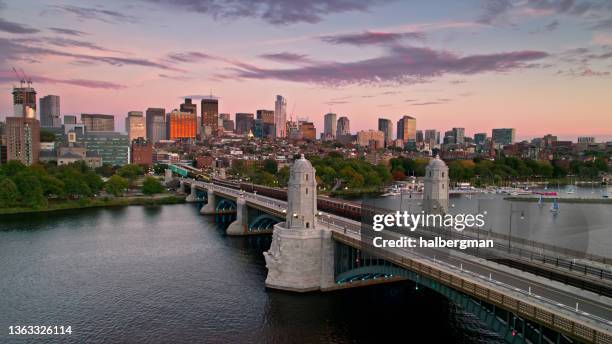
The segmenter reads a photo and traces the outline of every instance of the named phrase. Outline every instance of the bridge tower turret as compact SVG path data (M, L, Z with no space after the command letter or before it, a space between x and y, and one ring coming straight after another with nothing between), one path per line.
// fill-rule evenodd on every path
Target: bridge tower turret
M448 168L444 161L437 156L431 160L426 167L424 183L423 199L424 209L427 213L448 213L449 183Z
M317 185L315 175L316 171L310 162L302 154L300 158L294 162L290 170L290 176L288 184L288 206L286 220L287 224L287 228L297 228L314 229L316 225L316 221L315 216L317 212L316 195L316 189Z
M277 224L274 227L272 242L269 251L264 252L268 271L265 285L269 288L300 292L319 290L329 288L334 285L334 248L332 236L329 227L317 228L316 223L317 207L315 170L310 162L302 156L296 160L290 170L286 222Z

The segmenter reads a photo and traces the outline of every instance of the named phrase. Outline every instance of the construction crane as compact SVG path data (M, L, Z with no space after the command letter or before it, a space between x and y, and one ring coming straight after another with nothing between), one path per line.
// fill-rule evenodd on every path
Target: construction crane
M26 82L24 78L20 75L19 74L15 67L12 67L12 69L15 74L17 78L20 82L20 87L23 88L25 82Z
M24 72L22 68L20 68L20 69L25 81L27 82L27 86L30 87L31 87L32 83L32 81L30 77Z

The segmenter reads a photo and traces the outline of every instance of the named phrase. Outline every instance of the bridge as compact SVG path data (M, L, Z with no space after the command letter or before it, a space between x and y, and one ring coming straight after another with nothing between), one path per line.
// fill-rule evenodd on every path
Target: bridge
M363 232L361 222L330 212L317 211L316 185L314 181L314 169L309 173L307 162L297 161L302 167L293 168L287 197L289 201L227 186L181 178L181 188L190 188L188 199L207 203L201 208L201 214L217 216L220 220L229 215L227 234L232 235L273 234L270 250L265 253L268 270L267 287L298 292L334 290L402 280L410 280L416 288L429 288L441 294L481 319L483 323L509 343L578 343L583 342L612 343L612 302L609 297L533 273L524 271L459 250L453 251L438 249L418 250L409 248L383 249L374 247ZM389 232L390 239L396 237L397 233Z

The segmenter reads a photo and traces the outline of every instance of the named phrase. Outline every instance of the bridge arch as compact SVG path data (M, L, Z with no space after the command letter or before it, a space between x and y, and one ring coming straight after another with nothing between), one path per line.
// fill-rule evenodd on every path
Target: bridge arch
M248 228L249 231L253 231L272 230L274 225L282 221L267 214L262 214L258 216L253 220L249 223Z
M227 199L222 199L216 206L215 208L216 210L221 212L223 211L236 210L237 207L235 202Z

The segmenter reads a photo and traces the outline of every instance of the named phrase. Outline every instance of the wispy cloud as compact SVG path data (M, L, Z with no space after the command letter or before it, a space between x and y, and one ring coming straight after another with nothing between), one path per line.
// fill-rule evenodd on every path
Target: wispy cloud
M55 33L73 36L81 36L88 35L87 33L82 31L71 29L62 28L54 27L47 28Z
M39 32L39 30L20 23L19 23L8 21L2 18L0 18L0 31L3 32L11 33L16 34L31 34Z
M210 15L214 18L257 18L274 25L286 25L300 23L319 23L326 15L355 11L365 11L378 4L388 2L387 0L376 0L372 1L360 0L264 0L257 1L245 0L143 0L151 3L158 4L183 10Z
M324 62L302 67L290 69L268 69L251 66L247 68L232 68L236 77L250 79L272 79L337 86L353 84L409 84L425 82L429 79L447 74L469 75L487 72L502 72L524 67L528 62L545 58L549 54L541 51L519 51L477 55L460 56L451 52L420 47L405 47L393 46L388 49L384 56L351 62Z
M359 33L354 33L330 35L321 36L322 41L333 44L344 44L361 46L362 45L370 45L383 44L396 43L402 40L407 39L423 40L426 35L422 32L384 32L367 31Z
M270 60L278 62L291 63L309 63L314 62L305 54L300 54L288 52L281 52L279 53L275 53L265 54L259 55L259 57Z
M75 16L80 20L95 20L107 23L122 23L137 22L138 18L121 12L97 7L88 7L72 5L57 5L50 8L68 13L69 13Z
M101 89L109 89L114 90L126 88L127 86L111 82L98 80L84 79L73 78L69 79L62 79L44 76L42 75L36 75L31 77L35 83L50 84L63 84L82 87L88 88ZM7 71L0 71L0 82L4 83L7 82L14 82L14 76L11 72Z

